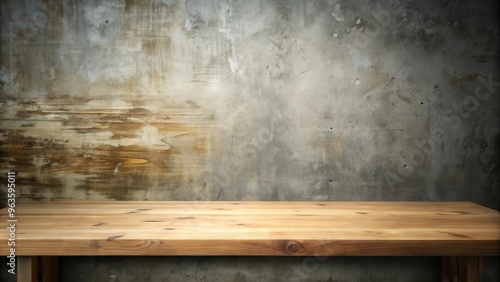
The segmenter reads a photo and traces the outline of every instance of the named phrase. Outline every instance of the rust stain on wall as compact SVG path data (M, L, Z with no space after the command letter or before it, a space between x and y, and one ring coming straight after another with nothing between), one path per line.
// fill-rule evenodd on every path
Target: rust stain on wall
M73 103L69 100L60 99L54 100L43 99L24 102L9 101L2 120L0 133L3 137L0 160L5 168L13 168L21 173L19 179L20 187L24 187L19 200L32 199L36 200L86 196L91 198L100 197L115 199L129 199L134 191L152 191L156 189L156 193L163 193L168 198L169 192L181 184L186 168L195 175L200 175L204 170L202 165L207 155L206 142L208 134L213 134L213 126L209 120L210 113L205 111L179 108L151 110L122 105L118 107L102 107L108 101L97 101Z

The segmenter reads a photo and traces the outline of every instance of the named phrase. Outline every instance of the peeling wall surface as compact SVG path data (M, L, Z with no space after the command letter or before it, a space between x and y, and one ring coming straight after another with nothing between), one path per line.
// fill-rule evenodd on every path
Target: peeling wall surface
M17 171L18 202L63 199L115 200L216 200L395 201L471 201L500 210L499 27L499 1L403 0L242 1L162 0L142 1L2 0L0 20L0 181L7 184L7 171ZM288 258L60 258L62 281L437 281L440 276L438 258L331 258L320 261ZM498 258L485 258L484 281L499 281ZM2 262L0 280L13 281ZM0 208L6 206L6 189L2 189Z

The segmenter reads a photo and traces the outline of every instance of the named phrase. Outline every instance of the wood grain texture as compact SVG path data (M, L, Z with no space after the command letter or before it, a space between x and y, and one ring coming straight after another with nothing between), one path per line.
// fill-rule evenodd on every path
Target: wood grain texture
M212 112L197 108L185 103L170 103L170 108L156 101L144 101L145 105L137 105L136 101L122 102L115 106L110 100L70 99L44 99L40 98L25 102L11 102L8 107L4 105L0 118L0 163L2 163L0 179L4 184L7 171L17 171L18 201L66 199L119 200L147 200L151 198L158 200L196 200L189 197L190 193L177 191L181 183L185 183L192 179L206 179L206 169L203 164L208 159L207 154L221 149L212 138L219 132L213 122ZM0 197L7 197L1 190ZM1 201L0 207L4 207L5 201ZM207 197L201 200L213 200Z
M17 281L20 282L37 282L39 281L38 276L39 262L39 258L37 257L23 256L25 257L20 257L18 260L19 267L17 277Z
M98 201L49 201L21 204L16 209L16 254L20 256L107 255L225 255L315 256L382 256L403 255L476 256L500 255L500 213L496 211L468 202L259 202L218 202ZM8 230L4 227L0 232L0 255L7 255ZM0 221L6 222L6 210L2 209Z
M446 282L478 282L482 281L482 257L475 256L463 257L449 256L451 257L442 257L442 270L441 281Z

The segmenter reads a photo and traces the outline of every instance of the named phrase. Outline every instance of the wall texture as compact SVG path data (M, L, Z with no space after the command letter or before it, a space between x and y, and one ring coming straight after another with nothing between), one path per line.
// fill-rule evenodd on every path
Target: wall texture
M5 184L7 171L18 172L19 202L57 199L132 200L341 200L472 201L500 210L499 165L500 139L499 94L499 1L460 1L446 0L398 1L338 0L326 1L161 0L143 1L9 0L0 2L0 137L1 181ZM439 279L436 258L406 259L335 258L309 265L301 259L265 258L167 258L133 259L73 258L61 260L64 281L269 281L429 281ZM499 281L499 271L494 268L495 259L485 261L485 281ZM5 190L2 190L0 208L5 206ZM0 278L8 280L2 264Z

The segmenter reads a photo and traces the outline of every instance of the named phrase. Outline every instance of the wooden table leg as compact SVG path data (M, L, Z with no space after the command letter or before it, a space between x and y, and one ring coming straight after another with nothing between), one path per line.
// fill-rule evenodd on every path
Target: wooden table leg
M52 257L42 257L41 260L41 267L40 269L42 281L40 282L57 282L58 280L58 257L50 256Z
M441 282L482 282L482 257L478 256L451 256L449 257L442 257L442 269Z
M17 282L38 282L38 257L26 256L19 256L21 257L17 257L18 261L18 265Z

